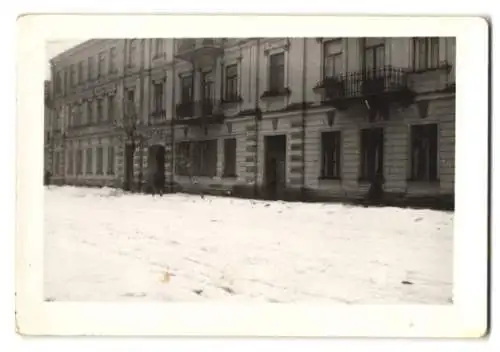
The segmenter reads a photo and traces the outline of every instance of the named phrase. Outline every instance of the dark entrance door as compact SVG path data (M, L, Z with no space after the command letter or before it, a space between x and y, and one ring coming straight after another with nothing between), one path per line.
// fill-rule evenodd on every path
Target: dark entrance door
M279 135L275 136L265 136L265 169L264 180L266 195L271 199L283 199L286 186L286 135Z
M165 147L161 145L154 145L149 148L148 162L148 166L150 179L150 184L154 193L163 193L165 186Z
M124 188L126 190L131 190L132 186L133 176L133 165L134 149L135 149L133 144L126 144L125 147L125 157Z

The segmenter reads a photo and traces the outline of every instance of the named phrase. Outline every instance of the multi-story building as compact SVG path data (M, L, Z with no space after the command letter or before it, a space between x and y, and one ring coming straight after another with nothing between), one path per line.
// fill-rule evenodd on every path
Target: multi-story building
M164 175L165 187L243 194L254 196L265 194L277 197L327 198L336 199L363 198L375 176L383 176L386 199L454 199L455 99L455 38L392 38L259 38L121 39L89 40L51 59L55 117L53 158L55 167L54 181L67 184L123 186L130 188L151 184L158 175Z

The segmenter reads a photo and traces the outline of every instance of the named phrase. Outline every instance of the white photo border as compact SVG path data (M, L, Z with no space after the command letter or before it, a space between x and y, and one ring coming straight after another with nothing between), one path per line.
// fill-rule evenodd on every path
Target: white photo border
M286 15L50 15L27 15L18 18L17 76L17 99L16 278L16 325L19 333L31 335L227 336L327 336L364 337L480 337L487 330L488 140L488 25L485 19L469 17L369 17ZM424 305L369 305L333 306L305 304L278 304L164 303L83 303L43 302L43 112L43 83L47 64L45 53L47 41L54 40L123 37L168 37L227 36L229 27L231 36L242 37L271 36L275 37L432 36L456 36L456 158L454 238L454 304L446 306Z

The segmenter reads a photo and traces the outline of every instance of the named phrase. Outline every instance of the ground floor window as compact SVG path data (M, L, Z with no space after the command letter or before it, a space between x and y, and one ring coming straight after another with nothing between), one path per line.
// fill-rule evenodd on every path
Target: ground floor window
M114 146L108 146L107 153L107 173L108 175L112 175L114 174L115 164L115 155Z
M224 171L223 175L226 177L236 177L236 149L237 143L235 137L230 139L224 139Z
M76 174L78 175L82 175L83 173L83 151L80 149L78 149L76 153Z
M176 149L175 154L176 158L175 163L175 169L176 175L183 176L189 176L190 174L189 170L190 170L190 142L181 142L176 144Z
M177 144L176 151L176 174L180 176L205 176L212 177L217 174L217 140L208 140L204 141L181 142Z
M193 151L193 176L206 176L211 177L216 176L217 162L217 140L208 140L204 141L196 142L195 141Z
M60 152L55 152L54 155L54 167L53 174L55 175L59 175L59 171L60 157L59 158Z
M67 174L69 175L73 175L74 171L73 162L74 164L74 151L70 149L67 153Z
M423 125L415 125L411 127L411 180L420 181L433 181L437 180L438 158L438 124L425 124Z
M93 152L92 148L88 148L86 151L86 174L90 175L91 174L93 173L93 167L92 152Z
M103 149L102 147L98 147L96 150L96 174L101 175L103 174Z
M383 146L384 142L384 133L383 128L370 128L361 130L360 140L361 144L360 167L360 176L362 180L372 181L378 173L383 174L384 160L383 159L384 150Z
M322 149L321 151L322 159L321 176L322 178L339 179L341 176L341 131L322 132L321 139L321 145Z

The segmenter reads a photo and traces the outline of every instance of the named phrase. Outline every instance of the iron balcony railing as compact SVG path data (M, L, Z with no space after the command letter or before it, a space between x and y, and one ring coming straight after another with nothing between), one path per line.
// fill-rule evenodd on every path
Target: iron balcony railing
M177 104L176 109L178 119L194 118L199 117L205 117L214 116L219 114L216 110L218 103L213 99L200 99L202 100L184 102Z
M334 77L328 77L323 80L319 87L324 89L324 96L325 100L333 100L357 98L361 98L369 96L378 95L394 92L398 92L408 88L407 72L403 69L396 68L389 66L385 66L379 68L342 74Z

